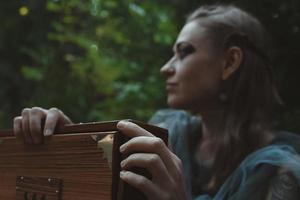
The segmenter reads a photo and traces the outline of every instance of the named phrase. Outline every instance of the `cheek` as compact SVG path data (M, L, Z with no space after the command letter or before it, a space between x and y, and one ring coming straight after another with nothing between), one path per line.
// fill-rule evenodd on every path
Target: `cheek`
M190 84L195 86L202 83L202 84L207 83L214 82L219 79L220 79L221 71L221 66L216 62L203 56L197 59L192 59L186 62L181 64L183 65L179 68L178 75L180 79L184 80L183 82Z
M210 62L210 60L202 58L202 59L195 60L192 62L186 63L185 68L182 68L179 78L182 80L181 91L190 98L212 98L218 93L221 80L221 68L219 64L215 62Z

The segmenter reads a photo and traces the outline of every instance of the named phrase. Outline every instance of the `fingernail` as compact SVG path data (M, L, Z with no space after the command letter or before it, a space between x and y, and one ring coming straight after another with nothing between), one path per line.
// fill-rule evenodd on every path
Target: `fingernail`
M127 122L123 121L119 121L117 125L118 130L119 129L122 129L126 126Z
M124 171L126 170L122 170L121 172L120 170L120 177L123 178L124 177L126 172Z
M50 136L52 135L52 134L50 129L47 129L44 134L44 136L47 136L45 137Z
M125 145L123 145L125 144L121 145L119 149L121 153L124 153L125 149Z
M122 168L124 167L125 163L123 160L120 164Z

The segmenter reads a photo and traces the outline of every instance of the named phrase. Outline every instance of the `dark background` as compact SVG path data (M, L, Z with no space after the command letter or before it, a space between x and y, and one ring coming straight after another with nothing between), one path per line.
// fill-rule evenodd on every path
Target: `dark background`
M280 115L280 127L295 132L300 132L300 71L300 0L265 0L213 1L147 0L31 0L7 1L1 0L0 7L0 128L11 128L13 116L19 115L23 107L41 106L46 108L55 107L60 108L76 122L130 118L141 120L147 120L157 109L166 107L165 100L163 82L159 75L159 69L172 54L171 47L179 30L184 23L186 15L201 5L216 3L232 3L241 7L259 18L265 26L270 34L273 42L274 66L281 95L285 103L284 111Z

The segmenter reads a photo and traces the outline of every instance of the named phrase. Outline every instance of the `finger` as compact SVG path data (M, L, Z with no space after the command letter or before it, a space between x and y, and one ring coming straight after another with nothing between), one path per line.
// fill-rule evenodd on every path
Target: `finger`
M49 110L51 114L52 112L56 114L57 114L58 117L57 122L57 126L55 127L60 128L66 125L67 124L72 124L73 122L60 110L56 108L52 108Z
M67 124L73 124L73 123L68 116L67 116L60 110L59 110L61 118L60 116L58 126L61 127L65 126Z
M22 135L23 133L24 142L28 144L32 144L33 142L32 143L32 138L30 133L29 122L30 119L28 118L30 117L29 114L30 110L29 108L25 108L24 110L23 108L22 115Z
M53 134L58 122L59 116L60 118L60 114L58 110L59 109L54 108L50 108L48 112L45 120L44 131L44 136L51 136Z
M44 136L49 136L53 134L55 130L55 128L59 128L62 127L67 124L71 124L72 122L63 112L56 108L50 108L46 117L44 131Z
M131 122L125 121L120 121L119 123L118 121L117 127L122 133L129 137L146 136L150 137L154 137L154 135L153 135L149 132L137 125Z
M159 155L159 156L166 167L172 176L176 176L176 178L178 174L182 169L182 165L181 161L173 152L169 150L165 143L164 144L163 140L157 137L145 137L141 136L139 137L135 137L131 139L127 142L123 144L120 148L121 153L127 155L131 153L136 152L150 153Z
M136 154L132 154L125 159L121 162L121 166L123 170L129 170L135 167L138 167L143 168L148 170L152 176L153 183L154 182L160 182L169 179L168 174L168 172L163 162L160 157L156 154L140 153L134 153Z
M24 138L23 139L22 128L22 117L20 116L16 117L15 116L13 123L13 132L15 136L15 137L20 138L23 140Z
M143 176L137 174L130 171L124 171L124 170L120 172L120 178L127 183L132 186L139 190L145 194L148 200L153 199L160 199L161 197L161 196L157 187L153 182Z
M42 123L46 115L46 112L41 108L37 107L33 107L30 111L30 112L29 116L30 120L29 126L33 142L36 144L41 144L43 140Z
M121 144L120 149L121 153L125 154L129 154L133 152L137 152L152 153L157 154L164 160L168 160L168 159L170 156L170 154L173 154L168 148L164 142L163 141L163 140L157 137L149 137L141 136L139 137L135 137L131 139L122 145Z

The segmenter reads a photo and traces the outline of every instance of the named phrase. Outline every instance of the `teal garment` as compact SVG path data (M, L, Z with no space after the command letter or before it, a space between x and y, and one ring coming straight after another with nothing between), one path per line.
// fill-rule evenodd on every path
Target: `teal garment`
M195 177L199 177L199 173L201 174L202 167L195 168L195 162L193 158L193 140L199 139L200 121L198 117L191 116L184 111L168 109L158 111L149 122L169 129L169 139L173 152L182 160L187 190L189 195L189 199L198 200L238 200L242 199L245 200L262 199L265 195L269 181L276 175L278 168L284 168L290 171L296 179L300 187L300 136L286 132L279 132L271 144L254 152L246 157L232 174L227 179L216 194L213 196L206 194L192 194L192 188L201 187L197 185L193 185Z

